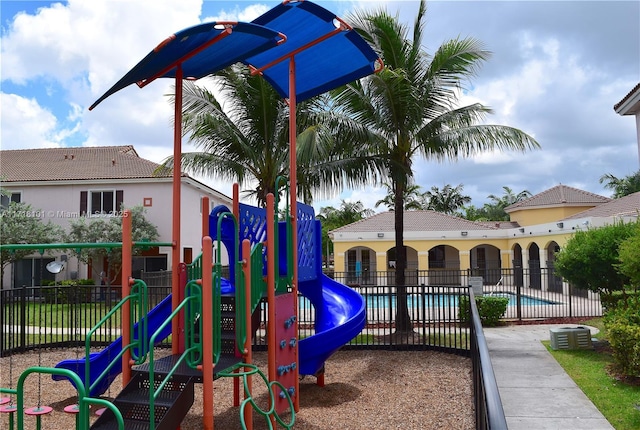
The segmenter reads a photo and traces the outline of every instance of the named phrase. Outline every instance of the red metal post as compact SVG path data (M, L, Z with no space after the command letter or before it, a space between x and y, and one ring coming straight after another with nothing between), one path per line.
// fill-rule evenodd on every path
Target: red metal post
M275 303L275 272L276 274L274 243L275 234L274 195L270 193L267 196L267 291L268 315L267 327L268 363L268 377L269 381L273 381L277 379L276 364L276 329L275 324L276 320Z
M251 244L249 239L244 239L242 243L243 257L243 269L245 277L245 313L247 320L245 324L245 345L243 346L244 362L248 364L252 364L252 341L251 294ZM245 422L247 430L253 430L253 412L250 402L244 411ZM250 374L247 378L247 389L250 394L252 391L252 377ZM246 392L244 397L247 398ZM245 371L249 370L247 367Z
M298 242L297 219L297 175L296 152L297 139L296 126L296 82L295 59L292 55L289 64L289 109L290 113L289 120L290 158L290 209L292 228L292 277L292 288L294 315L298 316ZM298 371L299 365L294 369L295 377L295 395L293 399L295 412L299 412L299 384ZM296 346L295 351L295 362L299 364L299 356L298 349ZM294 333L298 334L298 324L296 319L293 325Z
M202 255L202 311L202 354L203 358L202 362L203 382L203 429L208 430L213 430L214 426L214 402L213 395L214 391L213 368L213 336L212 332L213 324L213 299L212 276L212 241L211 237L207 236L202 239L203 254Z
M232 204L232 212L238 223L240 223L239 214L239 187L238 183L234 183L233 185L232 196L233 201Z
M132 219L131 210L124 210L122 221L122 263L121 268L122 298L127 297L130 293L130 285L132 265ZM127 300L124 304L121 311L122 331L122 347L125 348L131 343L131 322L130 315L131 303ZM127 348L122 357L122 383L124 388L131 379L131 349Z
M181 150L182 128L183 73L181 65L179 63L176 69L175 86L174 117L174 141L173 164L173 187L172 192L173 196L172 209L172 239L173 243L172 256L172 309L177 309L183 298L183 293L180 287L179 280L179 266L181 259L181 247L180 228L181 218L180 214L181 204ZM172 353L175 354L179 353L180 346L183 342L184 333L182 333L178 317L172 320Z
M240 227L239 210L239 187L238 183L234 183L232 189L232 213L234 217L238 223L238 227ZM234 404L236 407L240 405L240 393L241 389L240 384L240 378L236 377L234 380L233 392ZM234 257L236 251L234 249Z
M202 237L210 236L209 231L209 206L210 204L208 196L203 196L201 202L202 225Z

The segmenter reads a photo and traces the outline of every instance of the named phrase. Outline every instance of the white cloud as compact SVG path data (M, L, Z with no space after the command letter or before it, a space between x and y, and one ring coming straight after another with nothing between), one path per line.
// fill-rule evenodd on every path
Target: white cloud
M241 9L237 4L234 9L229 11L222 9L217 15L204 18L203 22L215 21L250 22L260 16L269 10L273 6L268 6L264 4L252 4Z
M0 102L2 114L1 119L1 141L3 150L10 149L61 147L59 138L56 134L56 118L51 112L43 108L33 99L29 99L12 94L0 93Z
M433 185L463 184L478 206L491 194L500 194L503 186L536 193L562 182L594 192L602 191L597 179L606 172L622 177L638 169L635 123L631 117L619 117L612 108L638 82L640 39L637 23L640 12L637 2L429 2L425 32L426 49L432 53L442 40L466 35L480 39L494 54L472 82L473 87L462 96L462 103L480 102L495 109L486 122L514 126L537 138L543 150L528 152L489 153L450 164L418 160L414 161L417 183L427 190ZM205 21L218 20L249 21L280 3L276 0L223 2L200 0L71 0L39 9L35 14L4 18L2 37L2 149L68 145L134 145L141 156L159 162L172 153L173 129L173 109L165 94L172 92L172 80L159 80L141 90L133 85L112 96L90 113L86 108L170 33L199 23L202 9L207 9ZM417 10L417 1L323 1L318 3L343 17L353 9L373 10L383 6L411 27ZM362 190L348 190L340 197L363 202L370 209L386 192L372 187ZM202 178L227 193L231 186ZM340 196L325 202L339 207Z

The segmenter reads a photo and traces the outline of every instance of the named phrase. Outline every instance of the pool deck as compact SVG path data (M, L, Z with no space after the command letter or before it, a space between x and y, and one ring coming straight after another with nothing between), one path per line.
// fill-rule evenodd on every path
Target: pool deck
M562 327L577 327L577 325L565 324L559 325L544 324L540 325L518 325L487 328L483 330L487 342L494 371L509 430L615 430L610 424L556 361L540 341L550 339L550 329ZM591 334L595 334L597 329L590 327Z

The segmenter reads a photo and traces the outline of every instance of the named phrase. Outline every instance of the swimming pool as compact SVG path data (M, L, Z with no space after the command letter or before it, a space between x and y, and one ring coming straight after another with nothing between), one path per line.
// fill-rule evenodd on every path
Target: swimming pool
M408 308L419 308L458 307L458 295L452 294L439 294L428 293L424 294L408 294ZM396 304L396 298L395 294L383 294L372 293L365 294L367 309L376 309L395 308ZM536 306L562 304L560 303L524 295L520 295L520 302L522 306ZM484 296L501 297L507 297L509 300L508 306L517 306L517 295L509 292L495 292ZM307 298L299 297L299 308L304 309L309 309L311 305Z
M458 306L458 295L446 294L408 294L408 308L423 307L454 307ZM396 296L389 294L366 294L367 308L394 308L396 304ZM534 306L560 304L557 302L540 299L531 296L521 295L520 302L522 306ZM484 296L501 297L507 297L509 300L508 306L517 306L517 295L509 292L498 292L490 294Z
M525 295L520 295L520 301L521 305L528 306L551 305L562 304L558 302L542 299L537 298ZM501 297L505 297L509 298L509 302L508 306L517 306L517 295L513 293L505 292L497 292L495 293L485 294L485 296Z

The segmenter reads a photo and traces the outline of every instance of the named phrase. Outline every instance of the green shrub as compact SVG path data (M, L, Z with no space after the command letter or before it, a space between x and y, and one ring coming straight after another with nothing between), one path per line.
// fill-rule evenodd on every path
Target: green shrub
M604 318L605 327L612 350L613 359L623 373L628 376L640 377L640 305L636 302L627 302L627 306L617 306L612 310L608 311Z
M625 290L613 292L611 295L601 296L601 302L606 313L614 312L621 308L634 307L640 311L640 290L635 291Z
M91 279L78 279L74 280L62 280L54 287L50 286L42 290L42 294L44 298L45 302L62 304L67 303L74 303L91 302L91 294L92 288L88 286L94 286L95 282Z
M607 327L608 338L613 352L612 353L614 360L624 374L628 376L636 377L640 377L640 326L630 324L617 320L616 322L610 323Z
M482 296L475 297L481 323L485 327L497 326L501 318L505 315L509 300L508 298L504 297ZM461 296L459 300L459 317L462 322L469 322L470 310L469 297L465 296Z

